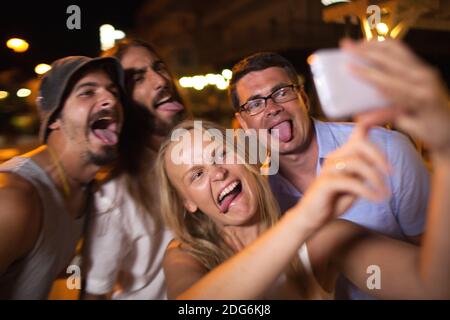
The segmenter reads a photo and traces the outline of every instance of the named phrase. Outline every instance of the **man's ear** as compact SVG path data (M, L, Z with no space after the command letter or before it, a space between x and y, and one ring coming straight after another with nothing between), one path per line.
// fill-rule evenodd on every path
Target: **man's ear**
M188 211L190 213L194 213L198 210L198 206L190 200L188 199L184 199L184 203L183 203L185 207Z
M58 129L61 127L61 122L59 118L55 120L47 127L53 130Z
M236 112L235 115L236 119L238 120L240 125L244 130L248 130L248 126L246 122L241 115L240 112Z

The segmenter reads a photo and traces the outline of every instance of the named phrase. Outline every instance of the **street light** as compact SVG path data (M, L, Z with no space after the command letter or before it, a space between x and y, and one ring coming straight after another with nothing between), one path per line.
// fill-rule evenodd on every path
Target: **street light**
M222 72L222 76L227 80L230 80L232 77L232 71L228 69L224 69Z
M9 95L10 94L6 91L0 91L0 100L3 99L7 98Z
M387 24L383 23L379 23L376 25L376 29L379 35L384 36L386 36L389 32L389 28Z
M210 73L205 75L198 75L191 77L182 77L179 81L180 86L184 88L193 88L199 91L204 89L207 85L212 85L216 86L218 90L223 90L227 89L229 85L229 81L232 76L232 72L228 69L222 70L222 74L214 74Z
M28 42L25 41L25 40L17 38L11 38L13 39L9 39L6 44L8 48L9 48L16 52L24 52L28 50L29 46Z
M111 48L115 45L115 41L118 40L125 38L126 34L122 31L114 28L112 25L108 24L103 24L105 25L100 26L100 35L101 51L105 51Z
M31 94L31 90L24 88L22 88L18 90L16 94L17 96L22 98L27 97Z
M41 75L45 74L47 72L51 69L51 66L47 64L38 64L35 68L34 70L36 74Z

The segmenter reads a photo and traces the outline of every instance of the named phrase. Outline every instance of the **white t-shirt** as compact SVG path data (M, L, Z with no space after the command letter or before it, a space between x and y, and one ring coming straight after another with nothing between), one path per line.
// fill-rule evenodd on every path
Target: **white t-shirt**
M166 287L162 264L166 247L173 237L169 231L165 229L161 231L155 230L155 224L148 213L143 213L138 209L125 188L124 179L120 177L105 184L95 195L96 210L91 216L89 222L84 253L85 289L87 293L99 295L113 292L113 299L166 299Z

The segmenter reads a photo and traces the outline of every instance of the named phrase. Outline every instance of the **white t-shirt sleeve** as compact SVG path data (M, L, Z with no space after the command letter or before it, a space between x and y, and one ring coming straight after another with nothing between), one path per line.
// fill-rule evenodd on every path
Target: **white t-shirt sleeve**
M100 295L109 293L113 290L123 259L127 255L129 248L129 240L125 231L120 204L116 203L119 198L115 191L115 186L108 182L100 191L95 194L95 211L91 216L88 225L84 249L84 255L83 259L85 280L85 291L90 294Z

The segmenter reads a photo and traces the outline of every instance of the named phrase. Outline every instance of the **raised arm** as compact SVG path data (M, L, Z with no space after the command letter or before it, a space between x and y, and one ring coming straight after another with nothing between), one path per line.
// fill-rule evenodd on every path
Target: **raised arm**
M320 272L326 266L331 265L326 271L338 270L362 290L377 298L390 299L450 299L450 237L448 232L450 224L450 202L447 191L450 186L450 169L437 172L433 177L429 213L424 239L421 248L405 242L396 240L374 233L352 223L344 221L336 221L325 227L308 244L310 255L314 269L318 271L323 285L324 277ZM370 286L372 275L379 278L380 288Z
M307 243L314 272L323 286L330 282L330 278L337 272L341 272L357 286L362 290L375 297L386 299L450 299L450 199L448 192L450 185L450 158L442 154L434 160L435 167L431 183L431 190L428 208L426 228L421 247L416 246L377 234L347 221L334 221L323 228ZM380 288L374 288L367 284L372 274L380 277ZM379 271L379 275L374 274Z
M383 298L435 298L450 299L450 199L448 192L450 185L450 113L448 92L437 71L426 64L413 54L405 45L398 41L389 40L382 43L376 42L355 42L347 41L342 43L343 47L371 63L371 67L353 67L353 72L378 87L393 103L390 108L372 112L359 116L359 120L367 125L372 124L382 124L389 120L399 128L424 142L430 152L433 168L430 197L428 205L427 223L422 246L419 248L377 235L360 235L358 241L347 241L335 254L335 261L343 273L362 289L368 291L366 283L367 277L366 270L369 265L379 265L381 273L381 290L371 290L370 294Z

